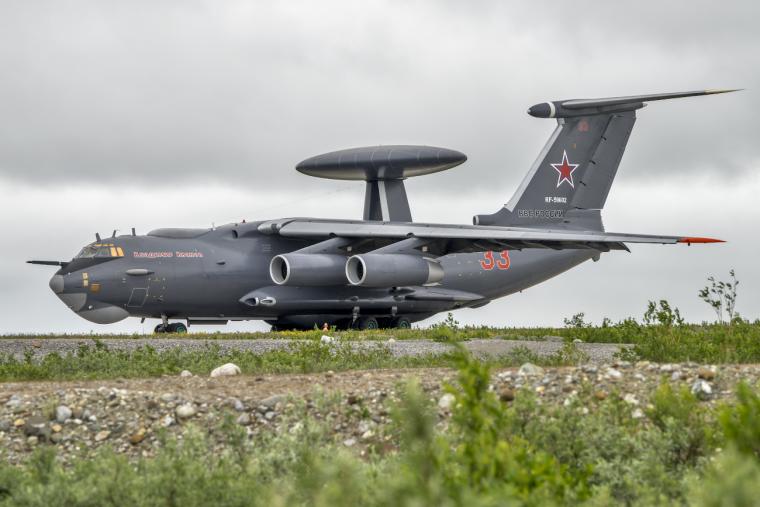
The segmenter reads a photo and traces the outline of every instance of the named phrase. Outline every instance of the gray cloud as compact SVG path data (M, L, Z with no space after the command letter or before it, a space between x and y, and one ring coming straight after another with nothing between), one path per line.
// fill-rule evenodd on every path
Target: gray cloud
M760 46L754 23L760 13L756 2L732 3L732 9L711 9L708 2L639 3L621 12L621 5L594 2L509 4L501 2L253 2L92 2L4 2L0 8L0 136L0 176L38 184L80 181L143 183L237 181L256 186L292 185L302 181L291 169L301 158L332 149L366 144L419 143L449 146L469 153L471 167L455 171L450 189L465 183L484 186L496 176L517 182L552 129L549 121L526 117L525 107L540 100L725 86L751 87L740 95L657 104L643 111L623 167L623 177L651 179L651 175L718 171L735 178L760 166L752 115L760 106L755 89L760 89L757 55Z

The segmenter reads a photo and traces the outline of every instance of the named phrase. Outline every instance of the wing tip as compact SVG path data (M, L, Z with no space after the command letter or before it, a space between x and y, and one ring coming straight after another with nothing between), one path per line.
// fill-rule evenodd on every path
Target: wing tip
M723 240L714 238L702 237L680 237L677 242L682 243L692 244L693 243L697 244L718 243L724 243L727 241Z

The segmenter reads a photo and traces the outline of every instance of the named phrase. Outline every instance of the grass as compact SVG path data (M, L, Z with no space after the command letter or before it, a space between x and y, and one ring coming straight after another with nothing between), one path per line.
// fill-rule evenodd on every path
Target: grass
M99 379L153 377L178 374L185 369L197 374L206 375L213 369L228 362L238 365L244 374L301 373L386 368L455 367L457 354L456 349L446 353L414 356L395 356L387 345L380 343L359 345L346 342L323 344L317 341L296 341L285 348L258 353L246 350L225 350L215 344L208 345L199 350L187 350L177 347L166 350L158 350L150 346L142 346L130 351L110 349L100 341L91 345L81 344L76 351L64 354L52 353L38 359L29 350L21 360L9 354L0 354L0 381ZM546 365L559 365L576 364L584 360L584 355L569 344L552 355L540 357L523 347L518 347L508 354L490 358L487 363L498 366L518 366L525 362Z
M297 408L282 417L283 431L247 436L245 430L231 423L212 437L199 430L180 439L165 438L155 457L130 460L106 448L90 459L78 459L66 466L56 459L56 449L42 446L24 466L0 465L0 505L184 505L438 506L549 505L756 505L760 472L760 399L756 386L742 386L735 402L714 407L698 402L689 391L661 385L642 419L616 394L601 402L585 391L570 405L540 404L528 390L519 391L515 402L503 403L489 388L489 366L464 356L457 356L458 380L445 388L457 398L448 424L438 426L436 409L417 384L409 384L401 401L393 408L394 425L378 432L364 457L333 439L329 422L307 418Z

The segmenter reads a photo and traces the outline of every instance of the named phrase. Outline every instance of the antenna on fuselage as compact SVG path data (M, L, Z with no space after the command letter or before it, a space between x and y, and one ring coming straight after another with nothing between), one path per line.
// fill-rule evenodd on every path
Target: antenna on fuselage
M110 237L114 238L116 237L116 233L119 231L116 229L114 231L113 229L112 236Z
M132 236L136 236L136 231L134 227L133 228L132 226L131 231Z
M95 233L96 241L100 242L101 240L101 238L98 232Z

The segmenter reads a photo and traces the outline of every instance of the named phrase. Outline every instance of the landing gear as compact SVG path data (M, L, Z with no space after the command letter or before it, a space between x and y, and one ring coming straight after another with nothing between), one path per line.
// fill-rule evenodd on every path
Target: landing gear
M377 320L373 317L363 317L358 320L355 324L355 328L362 330L374 330L379 329L379 325Z
M401 329L410 329L412 323L408 318L401 316L394 318L391 322L391 327Z
M162 323L157 325L154 329L154 333L171 333L184 334L188 332L186 325L182 323L177 322L166 324Z

